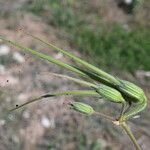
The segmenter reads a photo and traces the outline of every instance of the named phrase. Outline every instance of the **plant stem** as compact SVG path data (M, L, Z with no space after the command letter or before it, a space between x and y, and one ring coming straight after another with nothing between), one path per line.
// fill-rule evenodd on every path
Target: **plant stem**
M93 113L96 115L98 115L104 118L113 122L113 124L117 125L118 127L118 125L122 127L128 135L130 139L133 143L136 149L137 150L142 150L137 141L129 127L126 123L127 122L121 122L117 120L115 120L111 117L101 113L97 112Z
M141 150L140 146L139 145L132 132L128 126L125 122L121 122L123 123L120 123L120 125L125 131L128 135L133 143L136 149L137 150Z
M94 114L104 118L108 120L113 122L114 121L114 117L113 119L112 117L99 112L94 112Z

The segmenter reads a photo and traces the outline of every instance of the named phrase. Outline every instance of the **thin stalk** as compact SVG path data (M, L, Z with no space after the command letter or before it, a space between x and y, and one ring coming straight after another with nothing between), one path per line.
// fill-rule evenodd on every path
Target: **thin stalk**
M72 91L68 90L68 91L59 92L51 93L46 94L39 97L38 97L31 99L28 101L20 105L16 105L16 107L8 111L10 112L14 111L22 107L34 102L47 98L52 97L60 96L64 96L73 95L71 96L75 95L78 96L76 95L81 96L99 96L99 94L93 90L76 90Z
M72 58L72 59L80 64L84 65L85 67L93 71L102 77L108 80L108 82L112 84L117 84L115 85L119 84L119 82L116 78L102 70L94 66L83 60L78 57L77 57L71 53L60 48L59 48L56 46L48 42L47 42L44 40L29 33L21 29L20 31L21 31L26 34L39 41L45 44L50 48L53 48L53 50L57 51L62 53L70 58Z
M132 132L128 126L125 122L121 122L123 123L120 123L120 125L125 131L126 132L133 143L136 149L137 150L141 150L141 147L139 145Z
M48 72L48 75L55 76L55 77L59 77L70 80L83 85L86 86L92 87L93 88L97 88L97 85L89 82L85 81L75 78L65 75L64 75L53 73ZM43 72L42 74L44 74ZM46 72L46 74L47 74L47 73Z
M112 117L99 112L94 112L94 115L97 115L102 117L108 120L113 122L114 120L114 118Z
M53 63L57 65L65 68L82 76L87 77L87 75L78 69L68 64L53 58L53 57L50 56L39 52L30 48L25 47L20 44L16 42L12 41L6 39L1 36L0 35L0 39L14 46L23 50L39 57L43 59Z

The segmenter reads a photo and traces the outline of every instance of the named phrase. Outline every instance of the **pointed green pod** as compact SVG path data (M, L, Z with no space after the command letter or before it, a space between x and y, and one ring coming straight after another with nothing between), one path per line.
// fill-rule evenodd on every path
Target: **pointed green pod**
M74 102L70 104L72 109L73 109L81 113L88 115L92 115L94 112L93 108L89 105L81 102Z
M115 89L105 85L99 85L97 89L96 90L97 94L98 93L103 97L113 102L120 103L124 103L125 101L123 97L120 92Z
M120 80L119 90L124 93L131 98L135 100L135 103L137 101L138 102L142 101L145 95L143 90L141 88L134 84L128 81L122 80Z

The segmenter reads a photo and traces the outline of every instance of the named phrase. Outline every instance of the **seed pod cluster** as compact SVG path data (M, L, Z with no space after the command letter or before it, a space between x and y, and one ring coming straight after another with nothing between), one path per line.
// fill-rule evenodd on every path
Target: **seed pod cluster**
M94 112L93 108L89 105L81 102L74 102L70 104L72 109L73 109L81 113L88 115L92 115Z
M143 110L147 105L147 99L142 89L130 82L123 80L121 80L109 74L77 57L70 53L59 48L55 46L50 43L48 43L43 40L38 38L31 35L34 38L47 45L57 51L62 53L72 59L77 63L78 63L84 67L78 67L65 63L45 54L39 52L27 47L25 47L18 43L13 41L8 40L1 36L0 37L3 41L15 46L25 51L30 53L59 66L65 68L82 76L82 77L86 77L90 79L93 79L106 85L100 85L95 84L90 82L84 81L70 77L65 77L67 78L78 83L80 83L84 85L95 89L95 90L98 94L112 102L125 104L127 100L128 101L132 103L132 102L136 102L136 104L132 109L128 110L126 110L124 114L123 113L121 119L124 121L130 118L135 115L139 112ZM86 104L78 102L71 103L71 107L77 111L78 111L85 114L90 115L94 113L94 111L92 107ZM22 105L21 106L21 107L32 102L33 102L33 100L30 102L28 102ZM50 97L53 95L49 95L46 97ZM107 85L110 85L110 87L106 86ZM83 69L81 68L86 67ZM60 95L62 94L57 94Z
M103 97L113 102L120 103L126 102L125 101L120 92L115 89L105 85L99 85L97 89L96 90L97 94L98 93Z

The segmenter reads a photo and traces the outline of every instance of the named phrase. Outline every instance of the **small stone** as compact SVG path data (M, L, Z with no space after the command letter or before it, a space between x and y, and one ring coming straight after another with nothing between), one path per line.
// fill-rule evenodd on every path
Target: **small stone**
M5 55L6 55L10 52L10 48L6 45L0 45L0 56Z
M42 117L41 121L41 125L42 123L43 127L48 128L50 127L50 122L49 118L45 117Z
M5 120L0 120L0 126L6 125L5 124Z
M28 95L24 93L20 93L17 97L17 100L20 101L26 101L24 100L28 99Z
M132 0L124 0L125 3L129 5L130 4L134 1Z
M22 63L25 62L25 59L20 53L16 52L14 53L13 54L13 59L17 61L18 63Z
M30 113L27 111L26 110L23 114L23 116L25 119L29 119L30 117Z
M55 55L54 58L59 59L60 59L64 56L63 55L62 53L59 53Z

